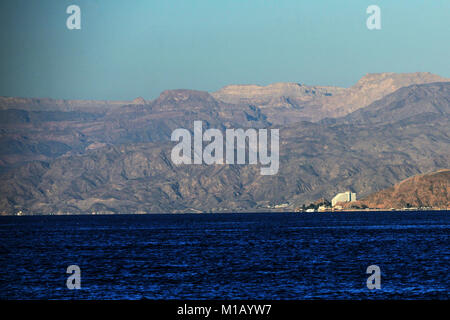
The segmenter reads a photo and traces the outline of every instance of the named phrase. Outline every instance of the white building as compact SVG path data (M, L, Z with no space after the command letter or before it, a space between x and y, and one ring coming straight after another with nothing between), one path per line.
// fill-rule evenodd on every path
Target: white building
M342 202L351 202L356 201L356 193L352 193L351 191L345 191L347 192L340 193L335 196L332 200L332 206L334 207L337 203Z

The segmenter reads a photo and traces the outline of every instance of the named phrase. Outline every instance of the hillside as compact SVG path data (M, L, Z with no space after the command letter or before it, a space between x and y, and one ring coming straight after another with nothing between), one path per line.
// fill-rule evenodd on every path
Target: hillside
M368 105L403 87L438 82L446 82L450 80L427 72L418 72L401 74L391 73L366 74L356 84L349 88L345 88L318 86L309 86L293 83L279 83L266 86L246 85L234 85L225 87L211 94L218 100L234 103L243 103L253 105L264 110L270 122L279 125L294 123L302 120L313 121L319 121L325 118L335 118L342 117Z
M394 93L390 94L366 107L359 109L342 119L348 123L384 123L395 122L418 116L445 116L450 114L450 87L445 83L430 83L432 84L416 85L401 88Z
M370 208L380 208L385 209L394 208L398 209L408 207L421 207L450 208L450 169L444 169L435 172L417 175L402 181L389 188L380 191L370 195L362 200L357 202L358 205L364 205Z
M83 154L87 151L100 145L116 145L137 143L169 141L171 132L177 128L190 128L194 120L203 119L208 126L223 129L227 127L265 127L269 125L265 117L258 109L245 105L232 105L216 101L212 96L205 92L189 90L170 90L162 93L159 98L149 102L142 99L135 99L134 103L126 104L119 107L113 104L110 108L96 107L85 109L76 108L72 111L54 110L46 110L54 108L54 104L46 105L36 108L15 109L22 106L14 105L13 109L0 110L0 171L5 171L31 161L50 161L59 157ZM71 105L77 105L74 101Z

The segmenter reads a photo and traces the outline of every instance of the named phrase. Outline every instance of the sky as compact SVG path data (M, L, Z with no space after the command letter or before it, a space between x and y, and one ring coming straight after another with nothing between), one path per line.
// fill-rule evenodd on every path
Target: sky
M349 87L365 74L381 72L411 72L424 71L450 78L450 0L344 0L116 0L1 0L0 8L0 96L43 97L71 99L129 100L139 96L154 100L163 90L180 88L209 91L215 91L228 84L254 84L265 85L276 82L295 82L311 85L329 85ZM78 5L81 10L81 30L69 30L66 26L67 15L66 10L69 5ZM378 5L381 10L381 30L369 30L366 26L367 15L366 10L369 5Z

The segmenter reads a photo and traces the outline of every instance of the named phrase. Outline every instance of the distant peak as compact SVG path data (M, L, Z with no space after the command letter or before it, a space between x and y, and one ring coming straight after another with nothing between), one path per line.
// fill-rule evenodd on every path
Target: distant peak
M187 99L191 97L210 97L209 93L202 91L183 89L177 89L173 90L167 90L163 91L160 95L160 98L170 98Z
M277 106L280 98L283 100L287 98L292 99L311 99L312 97L333 95L344 89L336 87L312 86L307 86L300 83L292 82L279 82L264 86L251 84L243 85L229 85L224 87L218 91L211 93L215 98L222 101L230 103L246 103L250 102L261 106L262 105L270 104L276 101Z
M275 88L295 88L303 86L301 85L303 84L292 82L278 82L270 84L266 85L248 84L233 84L224 86L221 90L234 89L254 89Z
M206 101L211 102L215 101L214 99L208 92L192 90L182 89L177 89L175 90L169 90L163 91L160 95L156 100L157 103L177 103L193 101Z
M145 99L141 97L139 97L135 98L132 102L132 104L138 104L143 105L141 104L146 104L146 100Z

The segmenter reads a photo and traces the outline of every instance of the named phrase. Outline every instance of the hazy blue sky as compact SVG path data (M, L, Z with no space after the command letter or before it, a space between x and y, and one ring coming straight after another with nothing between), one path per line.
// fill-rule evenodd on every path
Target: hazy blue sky
M149 99L157 97L162 90L183 88L213 91L227 84L267 84L275 82L298 82L308 84L350 86L366 73L379 72L404 72L429 71L450 78L450 0L344 0L121 0L0 0L0 95L10 96L97 99L130 99L139 96ZM382 12L382 31L369 31L366 27L366 8L372 4L380 5ZM80 5L82 14L82 30L68 30L66 26L66 7L72 4Z

